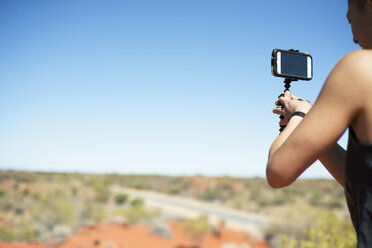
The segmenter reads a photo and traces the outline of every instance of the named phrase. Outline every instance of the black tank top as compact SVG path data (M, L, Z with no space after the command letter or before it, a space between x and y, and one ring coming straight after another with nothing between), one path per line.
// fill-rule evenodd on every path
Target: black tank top
M358 243L356 248L361 248L372 247L372 144L359 141L351 125L349 128L349 136L346 159L345 174L345 193L348 207L353 224L356 231Z

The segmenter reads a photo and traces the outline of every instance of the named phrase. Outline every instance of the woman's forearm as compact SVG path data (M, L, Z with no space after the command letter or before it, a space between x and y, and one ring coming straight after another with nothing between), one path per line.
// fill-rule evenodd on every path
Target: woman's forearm
M291 168L282 163L275 158L276 153L291 134L302 120L303 117L295 116L291 118L286 127L273 143L270 149L269 154L268 162L266 170L266 174L267 180L270 186L274 188L279 188L284 187L290 184L294 180L291 172Z
M319 160L328 171L335 179L340 185L344 187L344 173L346 157L346 152L341 146L336 143L330 150L323 155L319 157ZM272 159L276 152L287 139L290 135L295 129L302 120L302 117L294 116L290 121L287 126L283 131L277 138L272 145L269 152L269 162L267 166L267 177L269 181L274 181L279 179L274 177L270 175L270 170L274 176L276 171L283 171L284 168L274 168L280 165L280 163L273 163Z
M286 127L273 143L270 149L269 154L269 161L272 156L281 146L287 139L290 135L295 129L302 120L304 118L297 116L293 116L288 123Z

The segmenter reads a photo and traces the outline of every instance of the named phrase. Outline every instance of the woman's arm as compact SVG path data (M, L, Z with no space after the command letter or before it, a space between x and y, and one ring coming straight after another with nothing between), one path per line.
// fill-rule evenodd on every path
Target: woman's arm
M346 153L342 147L336 143L329 151L319 158L320 161L327 170L343 188L344 186L344 173ZM294 116L281 135L280 138L276 144L280 146L288 137L302 120L302 117ZM275 150L275 147L273 148L269 150Z
M362 107L361 92L363 90L361 77L370 69L362 65L370 63L361 63L360 52L354 52L341 60L330 74L323 87L317 101L304 119L296 116L289 121L287 127L274 142L270 149L267 167L266 171L268 183L274 188L284 187L290 184L307 168L315 161L320 158L330 172L339 182L343 183L344 155L340 147L336 146L337 141L356 116ZM300 111L294 101L285 96L279 99L285 107L285 111L291 112Z
M343 188L344 186L344 175L346 156L346 152L341 146L336 143L327 153L322 156L318 157L320 161L328 171L336 180Z
M344 171L346 155L345 150L341 146L336 143L332 148L319 158L320 161L323 165L342 187L344 187ZM279 115L284 115L286 118L282 121L281 121L280 125L288 125L288 119L290 115L294 109L299 110L306 113L310 110L311 106L310 102L300 102L298 98L292 95L288 91L284 96L292 101L286 103L287 107L285 110L281 108L276 108L273 112ZM278 141L276 142L276 146L280 146L288 137L302 120L302 117L294 116L289 125L278 138ZM273 146L270 150L277 150ZM276 104L279 105L278 101Z

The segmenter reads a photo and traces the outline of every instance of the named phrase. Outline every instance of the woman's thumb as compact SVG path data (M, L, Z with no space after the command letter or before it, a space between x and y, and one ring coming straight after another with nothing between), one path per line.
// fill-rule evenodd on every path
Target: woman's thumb
M285 90L284 96L287 97L289 97L290 99L291 95L291 94L289 90Z

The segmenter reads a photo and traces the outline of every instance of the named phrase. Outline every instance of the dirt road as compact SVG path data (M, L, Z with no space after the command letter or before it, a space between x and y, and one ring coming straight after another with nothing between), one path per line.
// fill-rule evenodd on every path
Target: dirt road
M211 224L216 225L222 220L224 221L226 227L233 230L243 231L256 238L261 239L263 238L263 229L273 221L264 216L221 206L192 199L181 197L168 195L150 191L138 190L127 188L116 187L111 190L116 193L125 193L130 195L133 197L138 197L144 199L146 202L146 206L161 209L163 214L164 214L178 218L190 218L198 216L202 214L210 216L209 217Z

